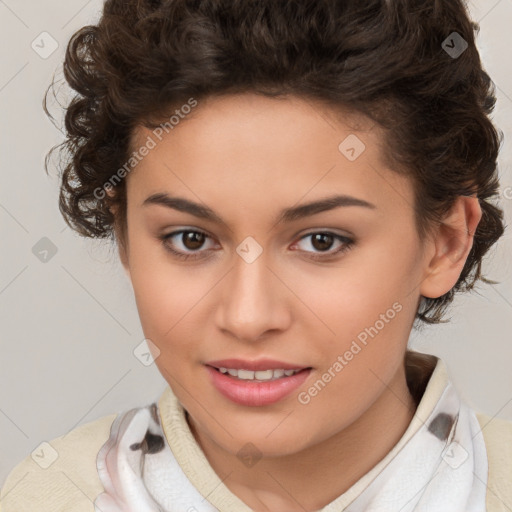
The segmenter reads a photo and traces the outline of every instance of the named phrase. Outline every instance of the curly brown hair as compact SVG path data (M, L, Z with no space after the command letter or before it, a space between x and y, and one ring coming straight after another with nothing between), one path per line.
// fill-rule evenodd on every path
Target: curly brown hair
M503 211L489 201L499 192L497 158L503 135L489 119L495 105L494 84L483 69L474 40L480 26L471 20L462 0L106 0L98 24L85 26L73 34L68 44L63 67L66 81L75 93L65 112L66 141L51 149L44 164L47 171L50 154L58 148L66 150L68 158L63 158L59 207L68 225L84 237L111 238L124 245L126 222L126 198L125 179L112 189L114 194L96 194L129 159L136 126L156 127L156 123L189 99L251 91L271 97L292 94L365 115L382 127L384 135L383 153L389 167L410 177L414 187L416 221L421 240L443 218L458 196L476 194L483 214L474 236L473 245L457 282L449 292L437 298L420 297L416 319L426 323L439 323L457 291L471 290L478 279L496 285L481 275L482 258L504 232ZM448 51L456 43L468 46L457 56ZM48 116L47 96L54 83L47 89L43 104Z

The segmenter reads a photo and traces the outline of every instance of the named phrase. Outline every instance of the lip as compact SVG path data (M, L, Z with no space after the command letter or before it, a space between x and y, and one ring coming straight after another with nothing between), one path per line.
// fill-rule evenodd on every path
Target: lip
M299 364L294 364L267 358L252 361L235 358L229 358L231 359L218 360L206 362L205 365L217 368L223 367L224 368L254 370L254 371L270 369L297 369L301 370L310 367L303 366Z
M254 381L237 379L222 373L217 369L211 365L204 365L208 372L210 380L214 387L225 397L237 404L254 407L268 405L275 403L289 395L307 380L313 368L308 367L290 377L283 377L270 381ZM289 364L289 368L278 367L276 368L292 369ZM246 369L239 365L239 369ZM241 364L238 359L236 364ZM267 365L264 369L270 369ZM227 363L226 359L223 363Z

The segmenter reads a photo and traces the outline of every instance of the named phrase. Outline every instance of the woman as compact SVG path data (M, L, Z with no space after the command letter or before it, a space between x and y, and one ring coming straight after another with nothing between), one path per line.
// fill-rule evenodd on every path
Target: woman
M2 492L1 510L192 511L494 511L512 509L512 423L474 412L458 395L440 358L406 350L413 323L439 323L457 291L469 291L481 276L481 259L504 232L502 211L491 202L499 187L496 163L500 138L489 117L496 100L474 44L474 29L462 1L408 2L404 0L194 1L107 0L100 23L80 29L69 42L64 69L66 78L77 94L66 112L68 160L63 170L60 208L68 224L85 237L113 237L134 291L139 315L152 358L169 385L157 402L89 423L50 443L60 459L43 471L28 458L12 472Z

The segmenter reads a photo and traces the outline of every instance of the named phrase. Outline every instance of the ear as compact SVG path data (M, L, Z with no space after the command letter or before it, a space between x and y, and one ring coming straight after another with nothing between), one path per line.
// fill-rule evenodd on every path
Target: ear
M462 271L473 243L473 237L481 217L482 213L478 199L475 194L471 196L459 196L450 210L436 230L430 242L432 249L429 253L423 280L420 286L420 294L429 298L437 298L451 290L456 283Z

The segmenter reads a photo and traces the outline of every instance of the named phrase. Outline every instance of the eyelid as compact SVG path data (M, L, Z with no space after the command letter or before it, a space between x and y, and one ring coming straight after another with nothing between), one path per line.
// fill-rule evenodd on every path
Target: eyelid
M312 228L314 229L309 229L304 233L299 232L296 236L300 239L306 236L313 234L321 233L325 233L334 235L348 239L355 239L355 235L354 235L346 230L342 230L342 232L335 228Z

